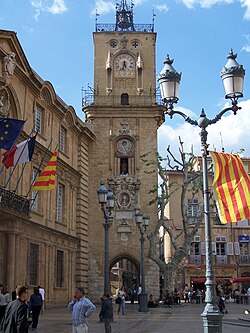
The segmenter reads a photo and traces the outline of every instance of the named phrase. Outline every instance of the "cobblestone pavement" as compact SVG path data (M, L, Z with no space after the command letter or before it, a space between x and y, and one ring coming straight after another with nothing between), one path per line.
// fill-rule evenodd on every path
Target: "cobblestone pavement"
M204 308L204 304L183 304L179 306L175 306L170 309L161 307L159 308L150 309L149 313L138 313L138 305L126 304L126 311L124 316L117 314L117 305L114 305L114 321L112 324L112 333L161 333L165 332L178 333L199 333L203 332L203 324L201 316ZM71 313L66 308L53 308L45 310L45 314L40 316L37 332L42 333L71 333ZM250 333L250 315L246 316L243 313L245 308L250 308L250 306L231 303L227 304L228 314L224 315L222 333ZM98 305L97 309L89 319L89 333L104 333L104 323L100 323L98 316L100 308ZM243 321L242 319L248 319Z

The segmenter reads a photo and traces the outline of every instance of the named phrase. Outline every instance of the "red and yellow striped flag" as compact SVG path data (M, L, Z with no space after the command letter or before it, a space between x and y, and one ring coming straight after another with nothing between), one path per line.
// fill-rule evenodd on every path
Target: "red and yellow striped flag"
M32 191L49 190L53 190L55 187L56 164L57 161L58 149L56 149L53 154L51 158L43 171L39 176L35 182L32 188Z
M214 168L214 174L213 189L216 197L218 210L221 222L224 223L241 221L250 218L250 179L248 174L244 167L242 162L239 156L231 154L213 152L209 151L213 158Z

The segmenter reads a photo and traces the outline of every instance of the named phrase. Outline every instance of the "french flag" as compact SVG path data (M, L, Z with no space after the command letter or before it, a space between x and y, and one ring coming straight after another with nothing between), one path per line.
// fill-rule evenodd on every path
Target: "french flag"
M1 156L4 156L2 162L7 169L16 165L19 164L25 163L31 161L34 150L36 138L36 134L35 136L16 145L9 151L7 151Z

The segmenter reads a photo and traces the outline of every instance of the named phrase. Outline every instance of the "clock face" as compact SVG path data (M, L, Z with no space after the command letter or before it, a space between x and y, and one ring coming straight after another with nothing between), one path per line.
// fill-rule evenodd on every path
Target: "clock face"
M130 76L135 73L134 72L135 65L133 57L128 54L120 54L115 60L115 64L114 68L116 72L117 75L128 76Z

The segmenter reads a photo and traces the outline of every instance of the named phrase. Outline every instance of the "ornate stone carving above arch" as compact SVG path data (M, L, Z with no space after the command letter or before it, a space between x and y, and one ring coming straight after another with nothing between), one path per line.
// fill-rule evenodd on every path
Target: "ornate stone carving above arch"
M135 152L135 146L134 142L130 139L126 137L123 137L115 141L115 156L120 157L125 157L134 156Z
M138 205L138 192L140 188L141 181L139 177L109 177L108 179L108 183L110 190L111 188L114 194L117 199L115 204L115 208L120 210L125 209L134 210Z
M116 137L124 135L122 136L129 136L135 139L136 137L135 132L131 130L130 130L128 121L125 119L124 119L120 122L120 126L117 132L114 136Z
M47 105L52 104L53 100L53 96L49 88L47 87L49 86L45 86L43 87L42 88L42 89L40 93L40 98L43 104Z
M68 107L67 112L64 118L64 119L68 125L66 127L70 125L74 125L75 123L75 115L72 107Z
M18 98L15 90L14 89L11 85L2 85L0 81L0 116L3 117L10 117L19 119L23 119L23 115L21 114L21 110Z
M116 199L115 204L115 209L114 220L117 228L117 232L123 234L132 233L132 227L134 224L134 213L135 209L139 204L139 199L138 197L141 181L139 177L108 177L108 183L109 187L113 192Z

